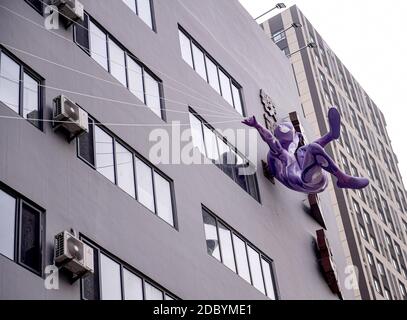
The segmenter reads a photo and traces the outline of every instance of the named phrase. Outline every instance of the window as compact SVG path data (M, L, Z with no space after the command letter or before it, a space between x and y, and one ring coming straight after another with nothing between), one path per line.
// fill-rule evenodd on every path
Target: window
M110 39L108 40L109 60L109 66L111 74L125 86L127 86L126 78L125 55L124 50L121 49L115 42Z
M142 67L138 64L131 58L127 55L127 59L128 81L128 86L130 91L138 98L144 103L145 103L144 89L143 78L143 71Z
M152 4L151 0L123 0L126 5L137 15L154 31L155 27L153 21L153 13Z
M145 284L145 300L163 300L163 292L147 282Z
M164 178L158 173L154 171L154 181L156 200L156 212L158 216L169 224L173 226L174 224L172 207L171 190L171 186L169 181Z
M384 291L385 297L387 300L391 300L391 294L389 290L385 288Z
M162 98L163 92L161 81L127 50L118 42L114 40L111 36L94 22L86 13L84 21L75 24L74 29L74 38L76 43L99 64L122 84L128 88L131 92L152 110L155 114L163 119L165 118L163 110L164 103Z
M203 79L209 83L211 87L215 90L231 105L235 108L238 113L244 116L243 103L241 88L233 78L227 74L227 72L217 63L210 56L195 40L179 27L179 38L181 50L181 55L184 61L194 69Z
M221 89L222 95L225 100L230 104L233 105L233 100L231 90L231 85L229 77L221 70L219 70L219 74Z
M242 154L234 147L228 143L226 139L222 136L213 128L190 107L190 115L191 133L194 146L198 148L204 156L211 160L216 165L226 174L232 179L244 190L248 193L255 199L260 202L260 197L258 189L256 171L253 164Z
M378 268L380 275L384 276L385 275L384 268L383 264L380 262L378 262Z
M143 288L142 279L138 276L126 269L123 269L123 273L124 297L125 300L143 300Z
M371 220L369 215L364 209L363 211L363 217L366 223L367 224L371 224Z
M382 294L382 291L380 283L376 278L373 278L374 284L376 291L380 294Z
M117 173L118 186L127 193L134 198L135 196L134 172L133 154L120 144L116 141L115 145Z
M102 253L100 256L100 267L101 289L101 296L102 300L122 300L121 289L121 284L120 265L113 260L109 258Z
M367 240L367 237L366 232L364 227L360 225L359 228L360 226L360 232L362 237L366 240Z
M247 247L249 260L251 275L252 273L252 278L253 286L258 289L258 290L264 294L265 294L264 283L259 253L257 252L249 246Z
M113 146L113 141L112 137L102 130L99 126L95 126L95 152L96 166L96 170L112 182L115 183L114 161Z
M368 251L367 252L367 256L369 264L373 266L374 265L373 258L372 254Z
M32 6L36 11L42 15L43 15L43 0L25 0L28 4Z
M219 223L218 227L222 256L222 260L225 265L233 271L236 272L236 267L235 263L233 247L232 240L232 236L230 231L226 226L221 223Z
M246 246L243 240L239 237L235 235L233 235L233 239L236 257L237 269L239 275L248 282L251 283L250 273L248 263L247 255Z
M207 211L203 210L203 218L205 234L208 254L212 256L221 262L219 246L219 242L217 230L216 219L211 216Z
M153 189L152 170L147 164L140 160L136 158L136 169L137 195L138 201L151 211L155 212L154 195Z
M88 300L163 300L163 293L167 299L175 299L171 293L153 282L128 265L104 250L100 248L86 239L81 239L94 250L95 268L94 274L89 275L81 280L82 282L81 290L83 299Z
M148 209L175 228L173 192L172 181L146 161L141 158L137 153L103 128L93 119L89 117L89 132L81 136L77 139L78 153L78 157L100 173Z
M211 59L206 56L205 55L208 78L208 81L211 86L220 94L221 94L220 87L218 72L218 69L216 65ZM240 103L241 103L241 101L237 102Z
M194 60L195 71L206 81L207 81L206 69L205 64L205 57L203 52L193 43L192 46L192 52Z
M406 298L407 294L407 292L405 286L400 282L399 284L400 292L403 298Z
M0 219L2 223L0 225L0 254L5 256L12 260L14 260L15 233L16 199L7 194L0 190Z
M0 217L1 221L0 228L0 253L6 257L17 262L29 270L39 275L42 275L43 255L44 227L44 221L43 212L30 204L13 192L10 193L0 190Z
M273 43L277 43L285 39L286 39L286 35L283 29L280 30L272 34L272 40L275 42Z
M144 75L145 92L146 100L146 105L158 116L162 118L163 118L161 103L160 85L158 81L152 76L149 73L145 72Z
M0 48L0 101L2 102L12 110L27 120L35 126L41 129L42 125L40 119L42 117L41 108L41 90L40 86L42 81L39 76L36 75L26 67Z
M202 210L205 234L208 254L214 257L221 262L227 267L271 299L276 300L274 279L271 260L264 255L236 232L215 216L207 209L203 206Z
M108 66L107 45L106 47L107 41L107 37L105 33L90 20L89 27L89 35L90 53L92 58L100 65L106 70L108 70Z

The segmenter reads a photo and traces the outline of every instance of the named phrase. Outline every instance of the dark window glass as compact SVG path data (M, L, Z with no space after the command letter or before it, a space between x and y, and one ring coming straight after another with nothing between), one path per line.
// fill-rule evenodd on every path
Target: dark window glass
M41 241L41 213L35 209L25 203L22 204L21 219L20 242L20 262L26 266L38 272L41 272L42 268Z
M43 13L43 0L24 0L29 4L37 11L42 15Z
M85 15L83 21L79 21L75 24L74 28L75 38L75 42L83 49L87 51L89 51L90 48L89 43L89 19L88 15Z
M97 250L93 249L94 253L94 273L92 274L87 275L83 280L83 299L88 300L98 300L100 299L99 290L99 279L98 258L98 254Z
M95 165L94 143L94 124L93 120L89 119L89 132L80 136L78 140L79 146L79 156L90 164Z

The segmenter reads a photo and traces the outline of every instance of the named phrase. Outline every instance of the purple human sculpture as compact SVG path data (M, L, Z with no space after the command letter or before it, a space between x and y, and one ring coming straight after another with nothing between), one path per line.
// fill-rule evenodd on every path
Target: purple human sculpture
M343 172L324 149L326 145L333 141L338 139L340 135L340 115L337 109L333 107L329 109L328 116L330 129L327 134L312 143L298 148L301 134L295 131L293 125L289 122L279 123L274 130L274 135L268 130L260 125L254 116L243 121L243 123L258 130L261 137L268 145L270 149L267 159L268 165L268 169L274 177L287 187L293 190L306 193L319 193L325 190L328 184L328 179L327 172L333 175L337 178L337 185L339 188L360 189L364 188L369 184L369 180L365 178L351 176Z

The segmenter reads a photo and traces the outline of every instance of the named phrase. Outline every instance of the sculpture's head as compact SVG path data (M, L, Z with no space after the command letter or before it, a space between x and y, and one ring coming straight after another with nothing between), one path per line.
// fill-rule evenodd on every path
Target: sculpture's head
M274 131L274 135L278 140L284 147L288 147L291 143L295 142L296 138L296 132L294 127L291 122L281 122L283 123L276 124Z

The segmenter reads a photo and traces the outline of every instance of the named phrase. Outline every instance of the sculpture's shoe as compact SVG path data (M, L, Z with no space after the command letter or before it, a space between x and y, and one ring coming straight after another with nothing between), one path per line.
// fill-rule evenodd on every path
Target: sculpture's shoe
M337 185L340 188L358 189L362 189L368 186L369 184L369 180L365 178L349 176L350 175L345 175L339 179L338 178Z
M339 139L340 135L341 123L341 117L339 111L335 108L330 108L328 114L328 118L329 122L330 132L329 132L332 139Z

